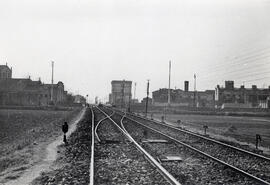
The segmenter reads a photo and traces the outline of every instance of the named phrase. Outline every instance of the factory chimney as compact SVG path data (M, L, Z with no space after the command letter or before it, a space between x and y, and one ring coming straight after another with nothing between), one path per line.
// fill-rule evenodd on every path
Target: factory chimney
M189 81L185 81L184 84L184 88L185 92L188 92L189 90Z

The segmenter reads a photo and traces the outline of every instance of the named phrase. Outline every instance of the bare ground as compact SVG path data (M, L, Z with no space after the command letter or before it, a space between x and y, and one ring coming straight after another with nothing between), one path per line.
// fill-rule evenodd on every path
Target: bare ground
M62 134L61 129L61 124L65 121L69 122L79 113L79 109L71 111L62 111L40 110L0 110L0 146L0 183L7 183L14 180L18 179L22 175L28 170L34 166L40 163L42 159L46 158L46 149L49 144Z

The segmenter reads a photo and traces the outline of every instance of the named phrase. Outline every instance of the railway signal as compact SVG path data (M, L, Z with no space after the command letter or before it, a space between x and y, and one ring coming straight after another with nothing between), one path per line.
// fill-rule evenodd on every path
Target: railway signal
M206 125L203 126L204 130L204 135L207 135L206 130L207 132L208 126Z
M259 144L261 141L262 140L260 135L258 134L256 134L256 149L258 149Z

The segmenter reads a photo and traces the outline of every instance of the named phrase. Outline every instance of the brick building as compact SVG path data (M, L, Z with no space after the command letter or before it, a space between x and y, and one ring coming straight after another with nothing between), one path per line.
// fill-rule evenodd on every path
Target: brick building
M51 88L52 88L51 84L42 84L41 81L33 81L30 79L7 79L5 80L0 80L0 105L5 105L28 106L46 106L50 104L51 104ZM65 100L64 90L64 86L62 82L58 82L58 83L53 85L53 103L56 104L63 103Z
M220 87L218 84L215 90L215 103L217 108L269 108L270 87L265 89L257 88L257 86L253 84L251 88L245 88L243 85L239 88L235 88L234 85L234 81L225 81L225 87Z
M117 106L126 107L128 107L129 102L130 103L132 96L131 92L132 90L132 81L126 81L124 80L122 81L115 80L111 82L111 93L109 96L109 100L110 104Z
M66 101L67 92L64 89L64 84L61 82L52 85L50 84L44 84L40 81L32 81L30 78L28 79L12 78L12 68L10 68L6 65L0 65L0 106L12 105L17 106L46 106L50 104L60 104ZM53 92L52 101L51 100L52 88Z
M188 87L188 83L189 82L185 81L185 90L177 89L170 89L170 93L171 99L170 106L182 106L195 107L193 106L200 107L214 107L214 102L215 104L214 98L215 92L214 90L198 91L189 91ZM155 106L164 106L168 105L168 90L167 88L163 88L156 91L152 92L152 104Z
M9 68L7 64L5 65L0 65L0 80L7 79L11 79L12 77L12 68Z

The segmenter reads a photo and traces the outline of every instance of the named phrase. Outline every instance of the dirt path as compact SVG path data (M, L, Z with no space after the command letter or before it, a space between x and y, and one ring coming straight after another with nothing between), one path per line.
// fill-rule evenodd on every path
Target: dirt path
M18 179L9 181L4 184L8 185L19 185L17 184L24 185L28 185L44 171L45 171L49 170L54 161L56 160L57 156L57 147L63 142L62 139L63 136L59 136L56 140L49 144L46 148L46 152L45 156L41 162L35 165L30 168L25 170L25 171ZM67 137L68 137L75 131L77 124L83 117L85 113L85 109L83 109L75 119L71 121L69 132L67 133Z

